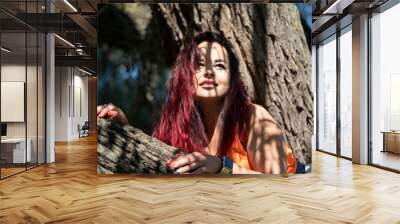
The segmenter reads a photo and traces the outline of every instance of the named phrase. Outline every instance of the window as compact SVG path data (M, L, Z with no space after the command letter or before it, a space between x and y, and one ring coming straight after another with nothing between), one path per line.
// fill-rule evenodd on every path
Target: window
M349 26L343 30L340 39L340 136L340 154L345 157L352 158L352 33L351 26Z
M393 169L400 170L400 131L400 102L399 98L400 94L400 65L399 61L400 43L399 45L400 35L398 23L400 20L400 4L399 4L379 14L375 14L371 19L371 97L370 101L372 110L370 113L371 118L372 162L373 164Z
M318 52L318 106L318 149L332 153L336 153L336 74L336 36L334 35L325 42L319 45Z
M0 12L0 17L10 22L8 23L0 23L0 45L1 49L0 66L0 79L1 83L0 87L2 98L12 95L17 99L13 103L10 99L7 106L4 100L0 106L1 114L6 115L1 118L2 127L6 127L6 133L2 134L3 138L0 145L0 178L4 178L11 175L18 173L45 163L45 67L44 69L46 55L45 48L45 37L44 33L29 26L7 14ZM44 5L44 1L36 1L32 2L17 2L22 14L26 12L29 13L37 13L42 10L40 6ZM4 6L9 4L16 5L12 2L4 2ZM13 111L9 105L19 108ZM0 5L3 6L3 1Z

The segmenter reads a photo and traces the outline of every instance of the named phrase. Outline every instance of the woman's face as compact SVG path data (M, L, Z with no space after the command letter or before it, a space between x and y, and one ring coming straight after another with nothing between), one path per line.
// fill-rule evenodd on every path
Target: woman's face
M196 72L194 83L195 82L196 95L195 93L196 99L214 99L223 98L227 93L229 89L230 85L230 81L229 60L227 52L225 48L216 42L201 42L198 47L200 53L199 66Z

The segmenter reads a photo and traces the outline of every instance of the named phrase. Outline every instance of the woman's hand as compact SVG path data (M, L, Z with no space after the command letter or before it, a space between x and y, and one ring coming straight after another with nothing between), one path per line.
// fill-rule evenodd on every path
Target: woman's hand
M122 110L111 103L106 104L97 106L97 117L99 118L103 118L107 116L114 120L114 118L118 119L121 124L121 125L125 125L129 123L129 122L126 116Z
M222 166L222 161L219 157L210 155L205 155L199 152L195 152L180 156L173 160L168 162L171 168L176 169L176 172L181 173L199 174L210 173L216 173L220 171Z
M261 172L252 170L244 168L237 164L233 163L232 172L232 174L264 174Z

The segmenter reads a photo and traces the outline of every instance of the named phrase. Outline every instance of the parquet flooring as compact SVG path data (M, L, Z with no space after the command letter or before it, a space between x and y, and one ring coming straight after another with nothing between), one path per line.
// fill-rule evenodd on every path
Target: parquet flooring
M1 175L2 177L6 177L11 175L25 170L25 167L21 168L10 168L6 167L8 168L1 168Z
M389 152L382 152L378 150L375 149L373 153L373 163L376 164L394 169L399 170L400 170L400 154L397 154Z
M20 164L16 165L12 164L11 165L7 164L3 167L1 169L1 178L4 178L9 176L12 175L25 171L27 169L31 169L37 166L37 164L35 163L27 163L27 168L25 168L25 164ZM13 167L14 166L16 167Z
M100 176L96 175L96 140L94 136L66 144L59 142L56 146L56 163L42 166L0 181L0 223L180 223L389 223L400 223L400 175L369 166L354 165L349 161L318 152L314 152L312 174L298 175L287 178L270 176L202 177L176 177Z

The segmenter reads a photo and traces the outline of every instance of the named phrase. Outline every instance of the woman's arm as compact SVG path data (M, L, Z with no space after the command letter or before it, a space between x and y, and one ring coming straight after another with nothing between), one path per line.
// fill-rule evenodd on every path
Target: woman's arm
M283 140L284 141L282 132L272 117L264 107L257 105L252 105L250 116L247 146L249 160L252 165L254 170L259 172L271 174L287 174L287 157L284 148Z
M199 152L195 152L179 156L175 159L171 161L166 161L171 168L175 169L177 173L188 174L197 174L212 173L216 173L220 171L222 166L222 161L219 157L211 155L203 154Z
M233 166L232 170L232 174L264 174L261 172L252 170L241 167L241 166L234 163Z

